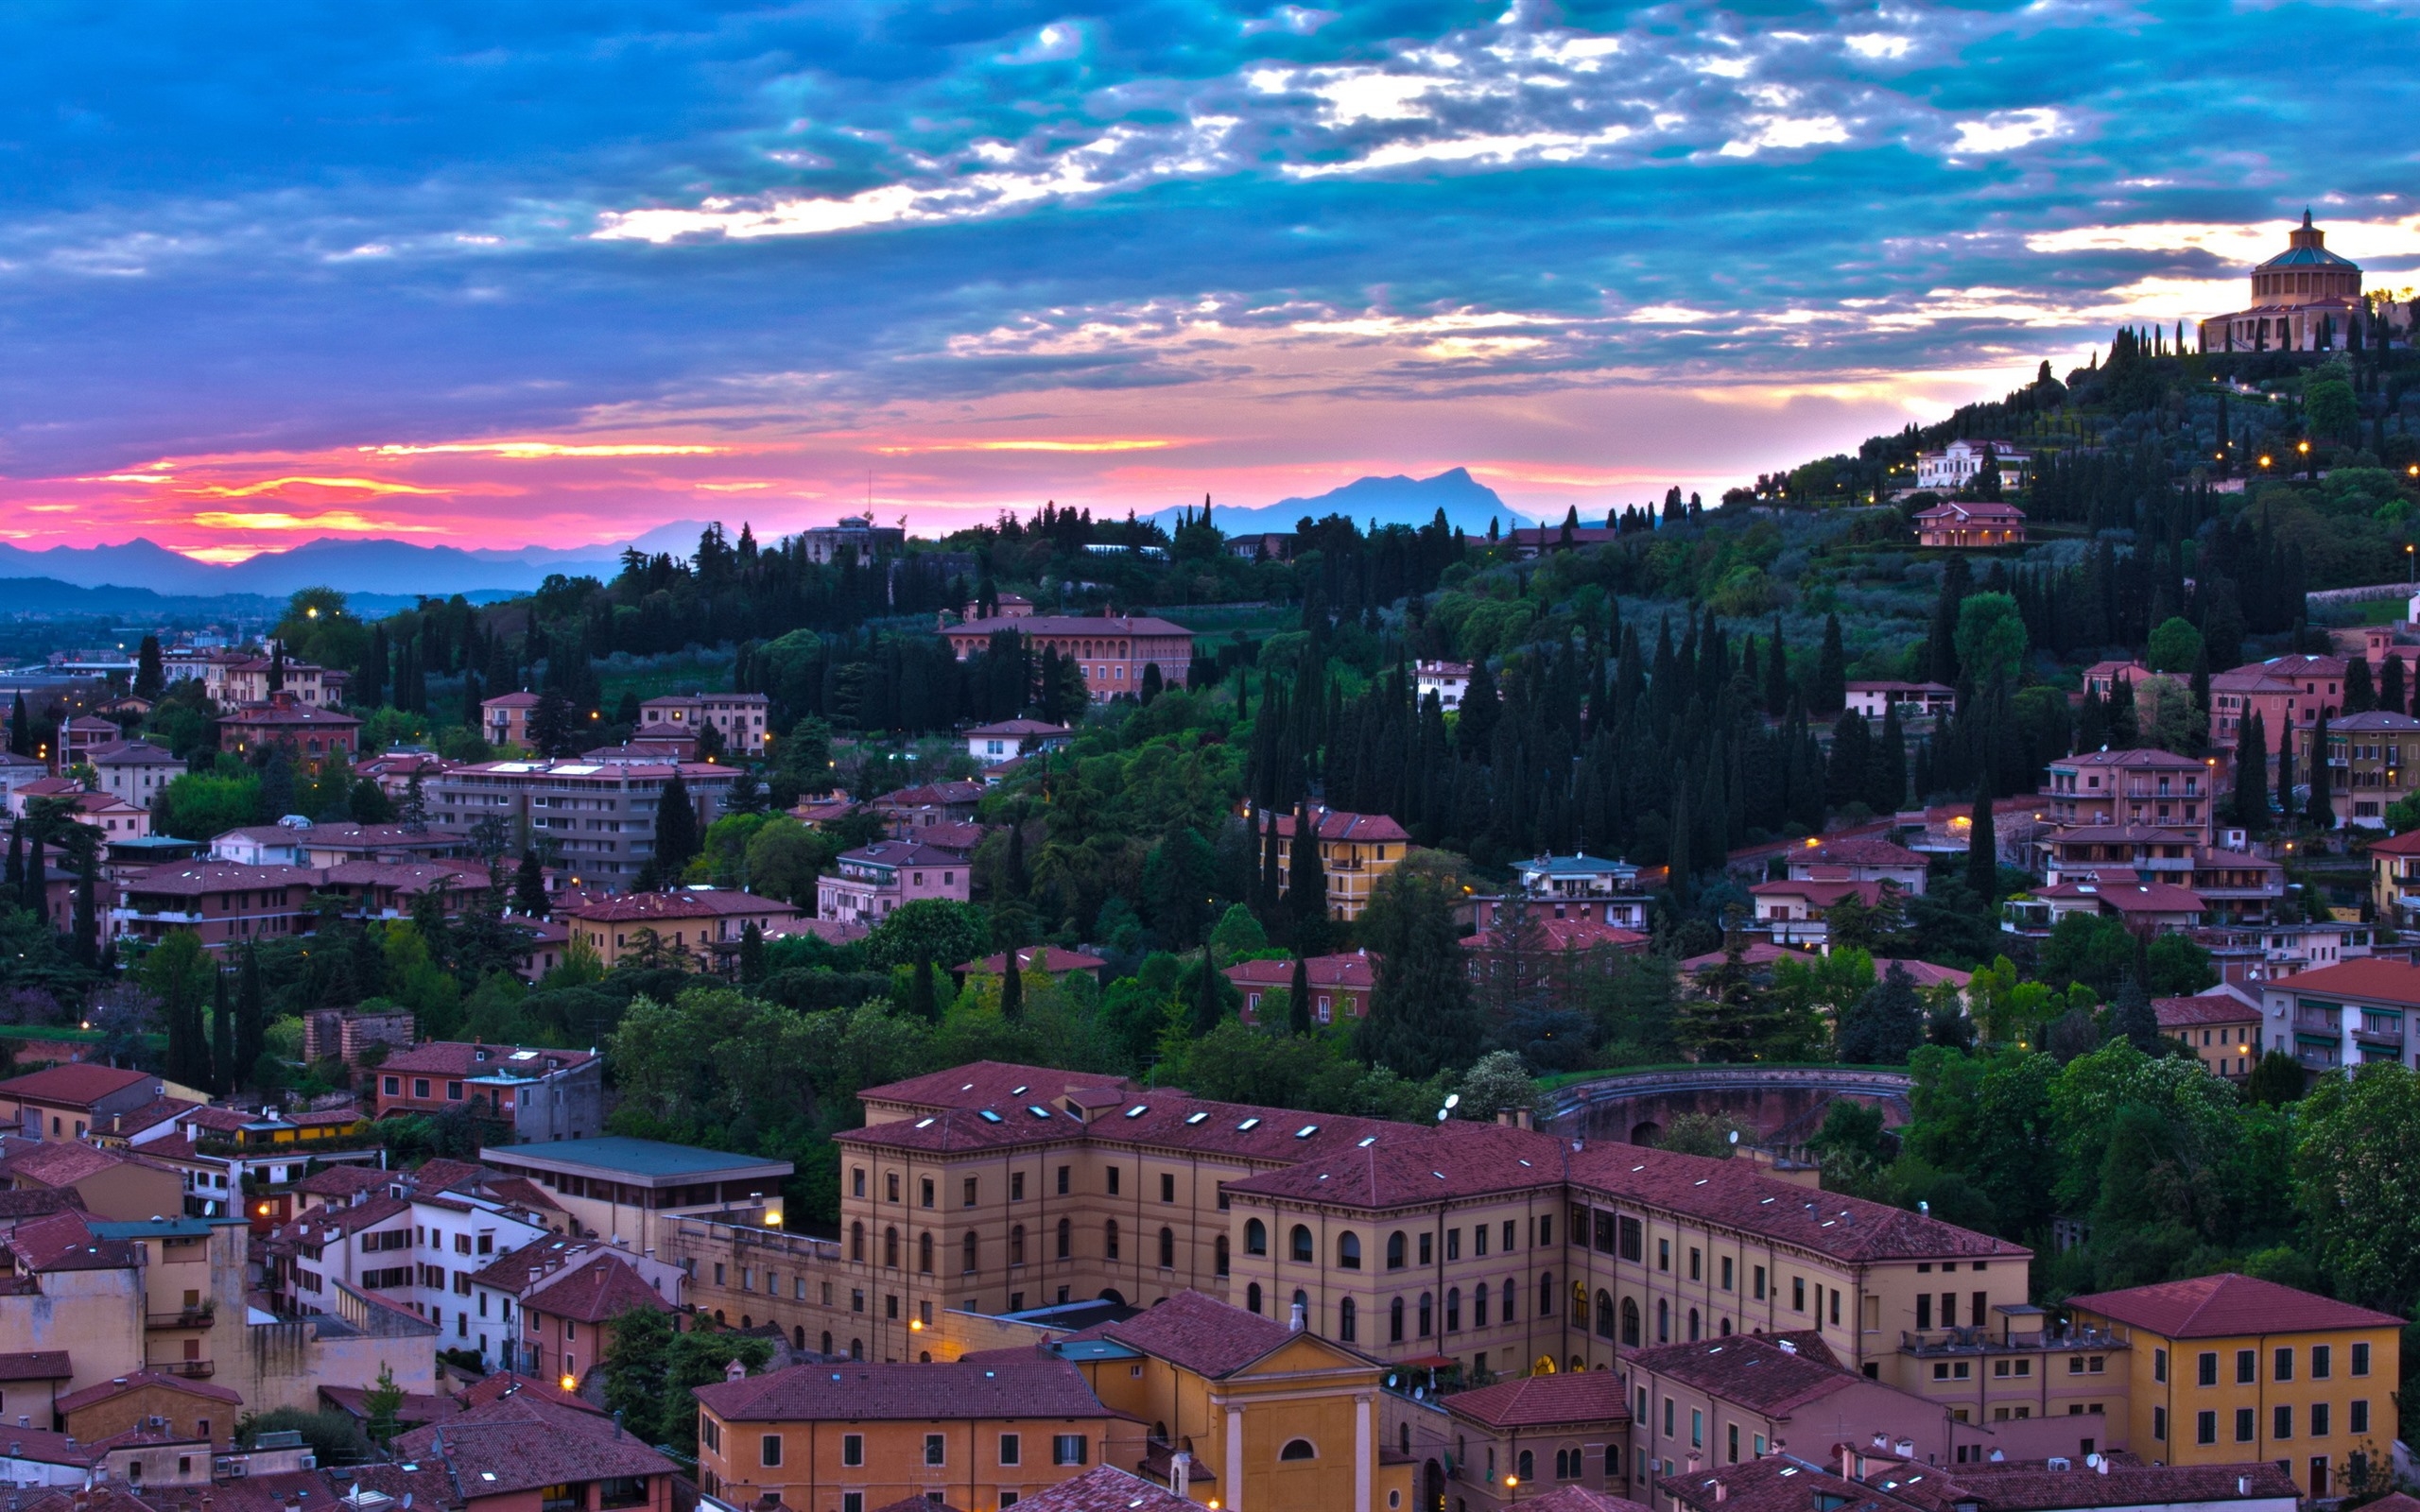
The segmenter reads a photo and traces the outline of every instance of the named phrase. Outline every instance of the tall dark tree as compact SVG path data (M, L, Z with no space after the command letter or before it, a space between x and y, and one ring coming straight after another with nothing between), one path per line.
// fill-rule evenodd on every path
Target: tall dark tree
M528 717L527 731L531 747L540 755L554 757L569 754L576 744L574 712L570 701L560 688L550 687L541 694Z
M136 696L149 700L157 700L165 686L161 646L157 634L145 634L138 652L137 665L131 690Z
M1294 959L1289 987L1288 1031L1297 1036L1306 1036L1312 1033L1314 1025L1306 958L1298 954Z
M1491 751L1495 730L1501 715L1501 702L1493 675L1483 655L1474 659L1471 679L1457 714L1457 745L1463 757L1485 761Z
M744 926L738 953L739 976L743 986L752 988L762 984L767 974L767 965L765 937L761 927L752 919Z
M258 1085L258 1065L266 1052L266 1016L262 976L256 945L248 944L244 954L235 1005L235 1070L242 1081Z
M1838 1057L1847 1064L1904 1065L1925 1038L1925 1016L1922 1002L1903 963L1893 960L1887 973L1841 1013L1838 1034Z
M1813 712L1826 715L1838 713L1844 706L1846 695L1846 661L1841 629L1837 613L1828 613L1816 670L1808 691L1808 705Z
M2342 713L2349 715L2369 712L2377 706L2378 699L2370 666L2362 657L2355 656L2348 659L2343 685Z
M1398 868L1381 882L1362 920L1366 944L1377 965L1369 1010L1357 1028L1357 1047L1364 1059L1415 1080L1468 1065L1479 1054L1484 1026L1472 998L1465 954L1458 938L1450 899L1443 883L1429 874Z
M220 969L214 969L211 1017L212 1091L223 1096L234 1090L238 1080L233 1009L227 979L229 972Z
M2296 811L2295 795L2294 765L2291 737L2291 720L2290 715L2276 752L2276 782L2277 814L2281 821L2290 823Z
M25 820L20 816L11 821L6 867L5 881L9 892L9 902L16 906L28 906L25 900L24 885L26 877L25 847Z
M678 886L683 868L699 852L700 842L699 821L686 785L677 769L663 788L657 810L653 852L664 886Z
M95 876L100 867L96 846L85 845L78 861L71 929L73 955L78 964L90 968L99 966L101 950L95 891Z
M1320 842L1320 811L1305 799L1295 816L1286 898L1289 945L1299 956L1323 953L1328 936L1327 891Z
M1988 911L1996 902L1997 871L1997 850L1995 827L1993 785L1987 777L1976 789L1970 812L1969 850L1967 870L1968 885Z
M23 691L14 693L9 722L9 748L13 754L30 757L33 753L33 736L32 724Z
M2157 1017L2139 971L2124 980L2110 1010L2109 1026L2111 1037L2126 1039L2146 1055L2156 1055L2160 1047L2160 1034Z
M1226 995L1230 986L1217 969L1214 953L1206 948L1202 952L1201 968L1196 977L1193 993L1193 1027L1196 1036L1206 1035L1217 1026L1226 1010Z
M547 917L549 906L545 891L543 866L534 850L525 850L516 868L513 907L517 913L528 918L543 919Z
M930 956L920 956L910 980L908 1001L908 1011L910 1016L927 1022L938 1022L941 1017L933 964Z
M2329 720L2324 708L2314 725L2309 749L2309 773L2306 818L2314 829L2324 831L2333 829L2336 821L2332 801L2332 765L2328 759Z
M999 1000L999 1012L1004 1021L1011 1023L1022 1022L1024 1018L1024 988L1019 952L1012 946L1007 953L1001 978Z
M2404 661L2401 657L2389 656L2380 669L2377 707L2383 711L2397 713L2407 713L2408 699Z

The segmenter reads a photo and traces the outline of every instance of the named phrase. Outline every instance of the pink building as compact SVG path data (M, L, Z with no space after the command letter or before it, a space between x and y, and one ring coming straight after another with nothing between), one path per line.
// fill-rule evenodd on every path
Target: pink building
M963 902L971 899L971 876L965 856L910 840L883 840L838 855L836 872L820 878L818 915L825 920L873 927L902 904L923 899L944 899Z
M1140 693L1148 667L1157 665L1164 685L1182 688L1186 681L1193 652L1192 632L1179 624L1153 617L1033 615L1018 618L1012 625L1037 655L1046 648L1079 663L1090 696L1097 701ZM992 635L1010 627L995 619L953 627L944 631L956 658L962 661L988 648Z
M2340 657L2295 655L2233 668L2211 679L2212 746L2231 751L2238 745L2243 725L2254 712L2260 713L2271 752L2281 748L2293 731L2308 732L2324 710L2331 718L2342 711L2342 682L2349 663Z

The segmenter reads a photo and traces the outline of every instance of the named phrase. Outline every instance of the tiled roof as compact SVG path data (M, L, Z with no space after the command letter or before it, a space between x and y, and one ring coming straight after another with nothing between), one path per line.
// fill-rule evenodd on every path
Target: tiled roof
M391 1053L378 1069L382 1073L403 1072L415 1074L462 1076L509 1074L535 1077L545 1074L547 1060L557 1061L559 1070L574 1068L595 1058L593 1051L446 1041L429 1041Z
M1255 1314L1196 1291L1185 1290L1132 1317L1078 1331L1063 1342L1103 1339L1120 1343L1209 1379L1219 1380L1271 1353L1293 1337L1293 1331L1285 1323Z
M2350 961L2300 972L2272 987L2290 989L2298 995L2376 1001L2420 1006L2420 968L2403 962L2376 957Z
M1027 1512L1199 1512L1201 1504L1117 1467L1104 1465L1043 1490L1018 1503Z
M792 904L728 888L624 894L592 899L561 909L560 913L594 923L640 922L660 919L717 918L735 913L790 914L796 912Z
M2230 996L2184 996L2153 999L2152 1005L2160 1027L2164 1029L2257 1023L2262 1016L2257 1008L2248 1006Z
M106 1132L113 1136L131 1136L174 1120L180 1115L201 1106L191 1100L170 1096L162 1096L139 1108L110 1115Z
M1036 1359L1020 1363L920 1365L842 1362L794 1366L734 1382L720 1382L694 1388L704 1409L728 1421L1030 1418L1059 1420L1105 1418L1115 1416L1098 1400L1077 1366L1062 1360Z
M135 1370L57 1399L55 1411L64 1415L142 1389L164 1389L218 1402L241 1404L243 1396L231 1388L150 1370Z
M648 1478L674 1473L673 1464L609 1419L525 1392L514 1392L466 1409L459 1417L406 1433L395 1439L394 1452L399 1462L442 1457L468 1500L503 1496L560 1484L621 1477Z
M459 1396L464 1408L474 1408L500 1399L525 1394L564 1407L596 1416L605 1416L603 1410L575 1393L564 1391L555 1381L533 1378L508 1371L493 1372L469 1386Z
M455 1398L441 1393L432 1394L406 1393L395 1417L398 1422L408 1427L458 1417L463 1409ZM366 1422L372 1416L369 1401L372 1388L322 1384L318 1387L320 1398L336 1409Z
M2135 876L2112 877L2106 868L2095 871L2091 882L2066 882L2034 889L2035 897L2057 899L2096 899L2121 913L2201 913L2207 904L2198 892L2166 882L2141 879Z
M955 627L955 633L963 633L971 628L985 633L1010 627L1028 637L1076 637L1114 635L1191 637L1190 629L1167 620L1153 617L1071 615L1029 615L977 622L971 627Z
M1885 881L1818 880L1775 880L1755 885L1749 889L1753 896L1796 897L1805 899L1812 907L1828 908L1847 898L1854 897L1867 906L1877 905Z
M1374 987L1374 963L1364 950L1351 953L1307 957L1305 963L1308 982L1315 988L1366 990ZM1249 985L1270 988L1289 986L1294 966L1291 959L1271 958L1240 962L1223 969L1222 973L1240 987Z
M1023 737L1028 735L1042 737L1069 735L1071 731L1068 727L1025 718L1017 718L972 728L965 732L969 737Z
M138 740L118 743L99 747L88 753L87 759L95 765L174 765L182 767L185 764L172 752L147 742Z
M238 863L202 861L181 864L167 864L132 873L120 884L122 893L195 895L217 892L317 886L322 875L319 868L292 865L251 865Z
M1322 842L1409 842L1409 835L1392 816L1333 810L1316 806L1313 811ZM1276 831L1279 836L1289 839L1294 833L1295 817L1290 812L1276 815Z
M146 1081L151 1083L155 1097L160 1091L160 1078L149 1074L92 1063L77 1063L55 1066L0 1082L0 1097L68 1107L89 1107L98 1099Z
M1921 868L1928 865L1925 858L1889 840L1874 837L1850 837L1833 841L1813 849L1804 857L1793 855L1792 860L1809 858L1822 863L1850 866L1880 866Z
M1031 1101L1046 1103L1068 1090L1114 1085L1132 1092L1136 1085L1121 1078L1013 1063L980 1061L865 1090L859 1095L863 1101L889 1103L937 1109L946 1108L974 1108Z
M1432 1125L1373 1122L1355 1128L1356 1139L1339 1142L1284 1168L1224 1184L1233 1193L1380 1211L1534 1187L1561 1180L1564 1145L1554 1136L1489 1123L1454 1120ZM1320 1115L1288 1114L1294 1128L1326 1121Z
M2230 1273L2068 1298L2067 1307L2096 1314L2168 1338L2213 1338L2327 1330L2401 1328L2403 1321L2389 1314L2238 1274Z
M1450 1413L1495 1430L1630 1421L1623 1378L1609 1371L1574 1370L1515 1379L1442 1398L1441 1404Z
M1651 1347L1629 1356L1635 1368L1668 1377L1726 1402L1734 1402L1770 1418L1785 1416L1806 1404L1858 1383L1863 1377L1841 1366L1816 1332L1770 1335L1735 1334L1694 1342Z
M1071 971L1096 971L1108 963L1102 958L1055 946L1022 947L1017 951L1020 972L1041 971L1054 976ZM978 960L965 962L950 969L953 972L980 972L997 976L1006 970L1007 952L1002 952Z
M2065 1469L2054 1469L2044 1460L1957 1467L1950 1472L1958 1488L1970 1492L1991 1512L2065 1512L2079 1508L2203 1504L2234 1501L2295 1499L2300 1493L2294 1480L2272 1462L2185 1466L2143 1465L2129 1453L2104 1455L2107 1471L2101 1474L2078 1457Z
M372 1196L347 1207L325 1206L304 1212L275 1231L278 1236L322 1244L331 1228L339 1236L348 1236L409 1212L411 1204L404 1199L389 1194Z
M72 1185L104 1170L129 1165L157 1169L150 1161L135 1154L76 1142L42 1142L22 1146L17 1153L0 1162L0 1177L52 1187Z
M940 822L914 825L913 837L925 846L970 856L993 831L977 821L944 820Z
M62 1349L0 1354L0 1382L70 1379L73 1373L68 1351Z
M2408 715L2390 712L2375 710L2330 719L2330 732L2409 734L2420 730L2420 720Z
M2155 748L2141 747L2115 750L2094 750L2053 759L2048 765L2055 768L2142 770L2202 771L2204 765L2202 761Z
M1575 1484L1563 1486L1539 1497L1525 1499L1519 1504L1529 1512L1652 1512L1645 1504Z
M1547 917L1541 912L1533 912L1532 920L1547 949L1557 952L1606 949L1620 951L1641 950L1651 941L1648 936L1584 916L1559 918ZM1499 932L1493 927L1465 937L1461 942L1467 951L1497 949Z
M2413 830L2403 833L2372 841L2368 848L2370 854L2420 855L2420 830Z
M980 800L985 791L982 783L968 779L905 787L879 795L873 801L879 805L906 808L972 804Z
M838 861L892 867L914 866L942 867L960 867L966 864L964 856L957 852L908 840L885 840L843 852L838 857Z
M631 1263L615 1255L599 1254L583 1263L544 1279L523 1297L523 1309L598 1325L639 1306L672 1313L673 1305L637 1275Z
M1604 1206L1619 1209L1626 1197L1850 1262L1893 1259L2003 1259L2021 1262L2031 1256L2025 1247L1953 1226L1930 1216L1838 1194L1816 1191L1765 1175L1750 1161L1708 1158L1626 1144L1591 1143L1567 1157L1571 1183L1604 1194Z
M83 1212L87 1210L82 1196L73 1188L49 1189L40 1188L25 1190L0 1190L0 1219L18 1220L49 1215L64 1211Z

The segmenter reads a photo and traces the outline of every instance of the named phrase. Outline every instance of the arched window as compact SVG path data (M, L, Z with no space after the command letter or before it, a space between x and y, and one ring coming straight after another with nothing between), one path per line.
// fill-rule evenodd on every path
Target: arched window
M1058 1221L1056 1242L1056 1257L1063 1261L1072 1258L1072 1221L1064 1217Z
M1023 1225L1014 1225L1011 1229L1009 1239L1009 1263L1012 1266L1023 1265L1026 1262L1026 1231Z
M1608 1291L1599 1290L1596 1299L1596 1332L1598 1336L1609 1339L1613 1338L1615 1332L1613 1301Z
M1245 1252L1250 1255L1264 1255L1268 1252L1267 1228L1259 1218L1249 1219L1244 1228L1244 1243Z
M933 1237L928 1231L919 1236L919 1269L921 1273L931 1273L934 1269L934 1249Z
M1315 1250L1311 1233L1306 1226L1295 1225L1289 1233L1289 1247L1291 1259L1297 1263L1309 1263L1315 1259Z
M1120 1249L1119 1228L1115 1220L1108 1220L1104 1226L1104 1255L1108 1260L1115 1261L1120 1258Z
M1733 1332L1732 1321L1726 1317L1720 1322L1720 1333L1726 1338Z
M803 1325L794 1325L793 1333L793 1345L796 1349L802 1352L805 1351L805 1336Z
M850 1233L850 1257L852 1262L862 1263L866 1258L866 1230L863 1222L852 1222Z
M1357 1304L1354 1298L1346 1297L1340 1301L1339 1308L1338 1337L1340 1342L1355 1343L1357 1337Z
M1608 1444L1604 1451L1604 1475L1610 1480L1618 1480L1621 1474L1620 1456L1620 1448L1614 1444Z
M1175 1238L1172 1228L1165 1226L1158 1232L1158 1265L1164 1269L1172 1269L1175 1263Z
M862 1361L864 1357L864 1346L861 1338L852 1338L849 1347L849 1358L854 1361Z
M1482 1329L1488 1326L1490 1289L1487 1283L1481 1282L1475 1289L1473 1295L1473 1327Z
M1231 1269L1230 1244L1226 1234L1217 1236L1214 1244L1215 1274L1219 1277L1229 1276Z
M867 1194L866 1172L862 1167L853 1167L852 1172L852 1195L856 1198L864 1198Z
M1656 1329L1658 1344L1670 1343L1670 1307L1668 1299L1658 1299L1656 1306L1657 1324Z
M1556 1452L1555 1476L1559 1480L1568 1480L1577 1478L1571 1468L1571 1458L1573 1452L1567 1449L1558 1449Z
M1533 1452L1526 1449L1519 1452L1516 1462L1516 1473L1520 1480L1527 1482L1533 1480L1535 1475Z
M1292 1299L1293 1306L1304 1310L1304 1314L1306 1322L1308 1318L1308 1299L1306 1292L1299 1286L1294 1292Z
M1400 1343L1405 1340L1406 1306L1403 1297L1395 1297L1390 1304L1389 1343Z
M1282 1449L1279 1457L1281 1461L1306 1461L1316 1458L1316 1450L1310 1441L1301 1438L1288 1440Z
M1509 1277L1500 1286L1501 1307L1501 1322L1512 1325L1516 1319L1516 1306L1518 1292L1517 1280Z
M1338 1244L1338 1262L1340 1268L1352 1270L1361 1269L1361 1244L1357 1234L1347 1231L1340 1235Z
M977 1234L970 1231L962 1237L962 1274L974 1275L978 1271L979 1250Z
M833 1335L828 1330L821 1333L820 1344L820 1352L828 1357L833 1351Z
M1641 1325L1640 1311L1634 1298L1624 1298L1622 1305L1621 1342L1625 1347L1636 1347L1640 1344Z
M1555 1293L1552 1273L1548 1271L1542 1273L1539 1279L1537 1314L1541 1317L1551 1317L1554 1312Z
M896 1227L887 1227L884 1235L884 1265L888 1268L898 1268L900 1264L899 1235Z
M1402 1231L1396 1231L1389 1235L1386 1246L1386 1266L1391 1271L1404 1268L1406 1262L1406 1236Z
M1262 1288L1259 1282L1255 1281L1248 1285L1246 1297L1246 1307L1248 1311L1256 1315L1262 1313L1263 1297Z
M1432 1294L1425 1292L1420 1295L1418 1305L1418 1336L1425 1338L1433 1333L1433 1302Z
M1444 1332L1448 1333L1461 1331L1461 1292L1458 1286L1447 1289L1444 1297Z

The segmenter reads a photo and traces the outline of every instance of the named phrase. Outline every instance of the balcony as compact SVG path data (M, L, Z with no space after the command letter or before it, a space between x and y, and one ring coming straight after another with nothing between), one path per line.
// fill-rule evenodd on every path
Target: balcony
M159 1373L192 1379L206 1379L214 1374L215 1365L211 1360L183 1359L147 1364L147 1368Z
M2342 1034L2342 1026L2334 1014L2306 1009L2296 1009L2293 1027L2299 1033L2325 1035L2334 1039Z
M211 1327L215 1318L215 1307L204 1305L170 1313L146 1314L146 1328L151 1330L199 1329Z
M2405 1041L2401 1024L2373 1024L2363 1021L2353 1025L2352 1032L2354 1039L2360 1043L2390 1046L2399 1050Z

